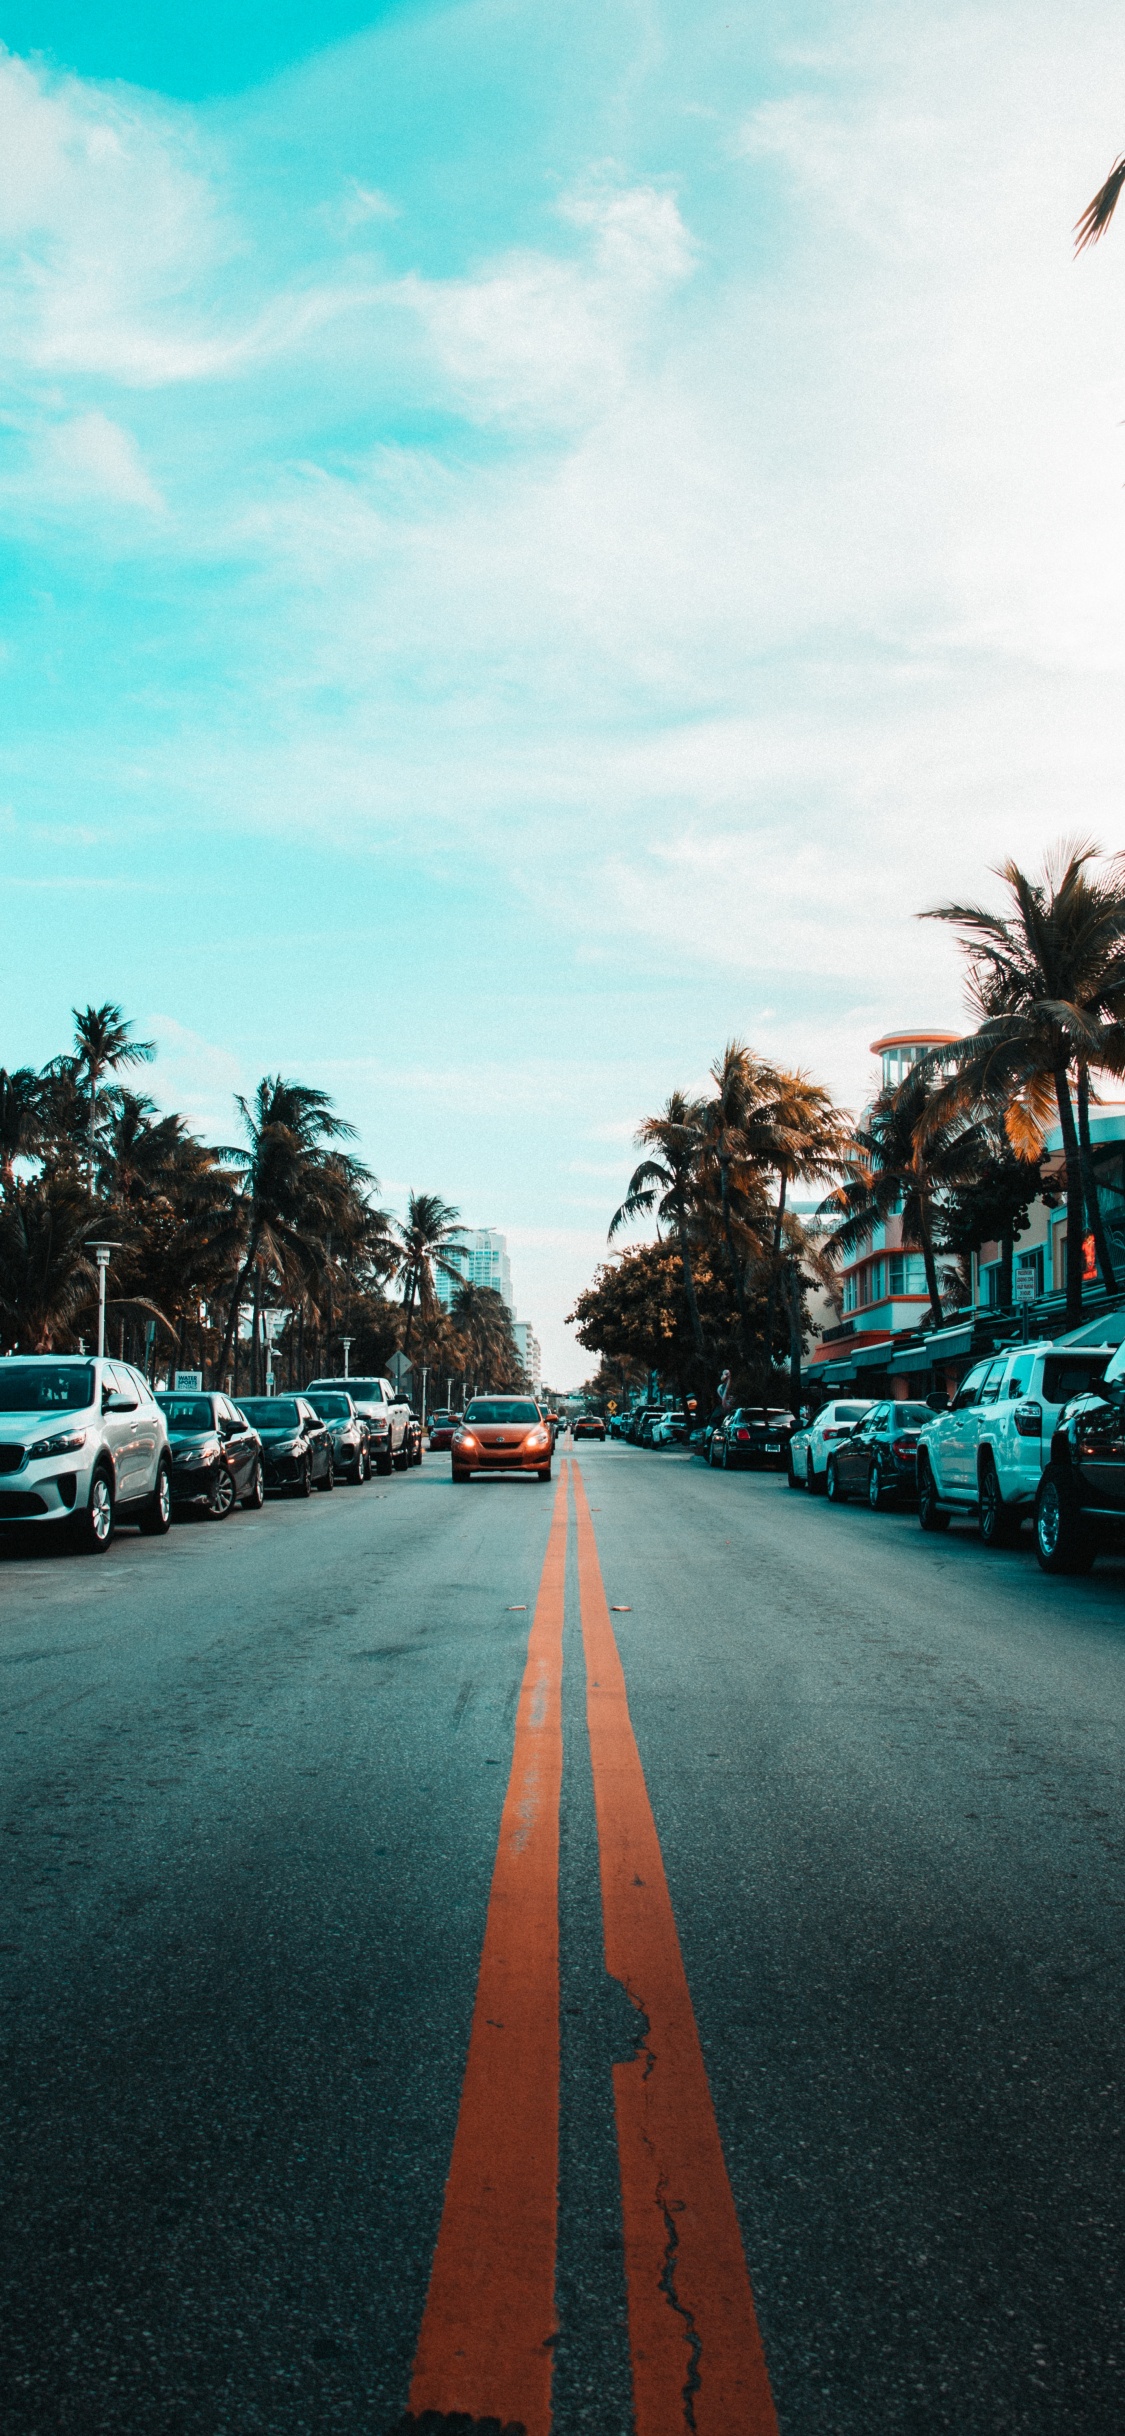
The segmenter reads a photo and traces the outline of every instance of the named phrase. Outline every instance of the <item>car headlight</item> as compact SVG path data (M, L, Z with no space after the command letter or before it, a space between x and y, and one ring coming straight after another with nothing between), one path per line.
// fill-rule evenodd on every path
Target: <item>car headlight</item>
M457 1434L455 1443L463 1448L478 1450L478 1443L473 1435L466 1430Z
M537 1449L549 1445L549 1434L544 1428L530 1432L525 1442L528 1448Z
M176 1455L175 1460L184 1467L200 1467L211 1464L219 1455L218 1441L213 1441L201 1447L186 1448Z
M77 1451L85 1444L87 1434L85 1430L71 1430L35 1442L28 1450L28 1460L38 1460Z

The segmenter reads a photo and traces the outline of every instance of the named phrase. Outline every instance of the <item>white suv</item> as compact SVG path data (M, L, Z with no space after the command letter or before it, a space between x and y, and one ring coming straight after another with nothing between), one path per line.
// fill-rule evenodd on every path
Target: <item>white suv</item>
M145 1533L165 1534L171 1522L171 1474L165 1418L142 1375L124 1363L78 1356L15 1356L0 1357L0 1523L66 1523L88 1551L101 1552L111 1543L115 1521L136 1522Z
M1113 1347L1074 1347L1043 1341L1008 1349L976 1365L963 1380L951 1406L924 1429L917 1445L918 1518L924 1531L947 1529L954 1512L976 1512L982 1537L988 1546L1012 1544L1023 1520L1031 1516L1042 1470L1049 1459L1052 1434L1065 1404L1103 1378Z
M308 1383L307 1393L341 1389L350 1395L358 1413L367 1425L373 1466L382 1475L390 1474L391 1468L406 1469L410 1459L410 1409L387 1378L382 1377L317 1378Z

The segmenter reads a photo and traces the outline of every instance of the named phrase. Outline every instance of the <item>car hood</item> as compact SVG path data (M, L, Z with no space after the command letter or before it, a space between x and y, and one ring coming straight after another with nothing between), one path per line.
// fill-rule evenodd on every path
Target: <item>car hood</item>
M100 1417L94 1407L71 1411L60 1411L56 1408L39 1409L27 1412L0 1414L0 1442L21 1441L32 1435L41 1435L50 1430L57 1434L67 1430L95 1426Z
M187 1450L194 1450L210 1444L218 1444L218 1432L213 1431L169 1434L169 1444L172 1451Z

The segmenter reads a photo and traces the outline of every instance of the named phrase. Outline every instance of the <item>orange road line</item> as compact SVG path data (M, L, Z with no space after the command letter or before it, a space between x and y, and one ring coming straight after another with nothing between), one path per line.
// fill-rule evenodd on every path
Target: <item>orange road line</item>
M580 1470L574 1462L579 1584L587 1683L587 1710L599 1845L606 1964L648 2023L634 2059L613 2068L621 2189L636 2436L777 2436L777 2424L741 2238L684 1967L653 1813L629 1714L625 1680L605 1595L594 1530Z
M563 1464L556 1494L517 1714L513 1758L499 1833L457 2130L410 2392L410 2412L460 2413L522 2424L529 2436L550 2436L555 2307L559 2096L558 1860L562 1753L561 1699L568 1472Z

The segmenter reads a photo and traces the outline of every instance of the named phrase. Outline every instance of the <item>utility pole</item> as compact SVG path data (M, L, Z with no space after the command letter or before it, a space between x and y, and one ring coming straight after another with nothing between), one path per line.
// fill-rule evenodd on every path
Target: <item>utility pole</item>
M98 1269L98 1320L97 1355L99 1359L104 1357L105 1350L106 1282L108 1268L113 1250L122 1248L120 1244L106 1241L87 1242L86 1248L92 1252Z

